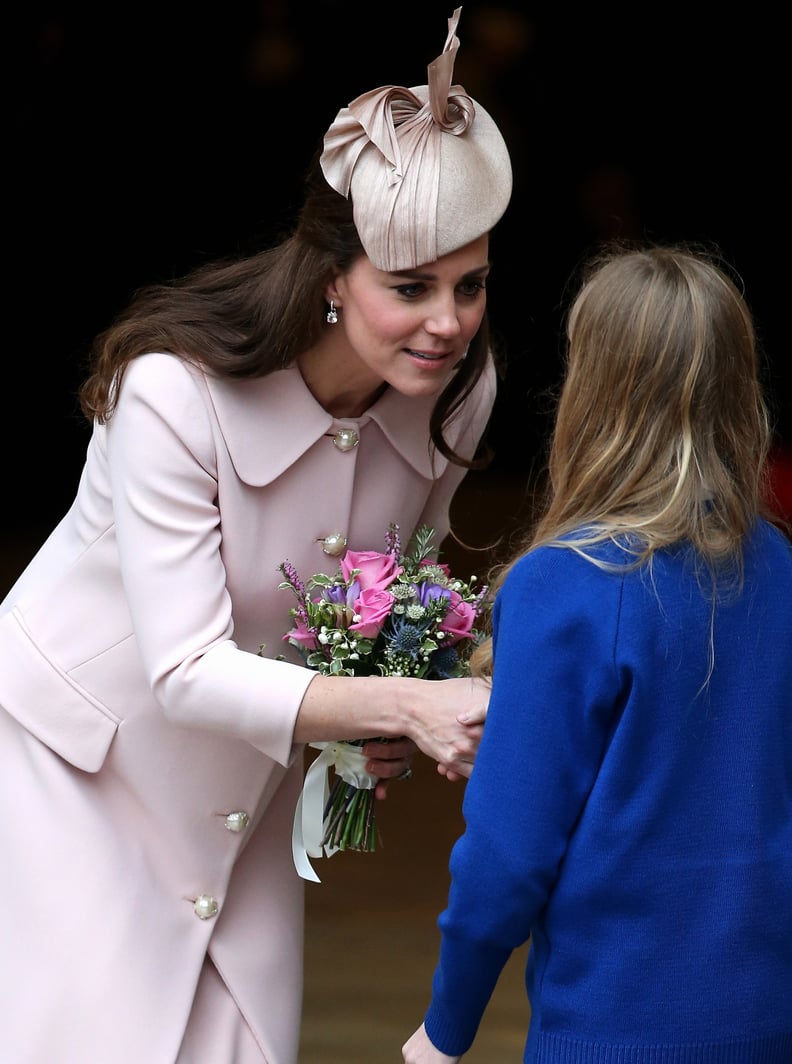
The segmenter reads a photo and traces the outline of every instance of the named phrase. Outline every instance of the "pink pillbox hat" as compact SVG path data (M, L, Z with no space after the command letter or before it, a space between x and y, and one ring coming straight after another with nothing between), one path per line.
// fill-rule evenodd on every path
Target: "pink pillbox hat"
M506 144L492 117L459 86L451 84L459 40L455 33L462 7L458 7L448 21L448 36L442 53L428 66L428 85L407 88L389 85L365 93L340 110L325 136L321 165L326 180L337 192L352 200L354 221L365 252L375 267L387 271L412 269L452 252L491 230L506 210L512 191L512 169Z

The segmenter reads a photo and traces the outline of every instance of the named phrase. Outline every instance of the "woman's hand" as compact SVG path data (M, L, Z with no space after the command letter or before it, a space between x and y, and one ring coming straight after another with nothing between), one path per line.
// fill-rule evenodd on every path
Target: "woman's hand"
M441 691L438 685L454 684L454 708L462 707L448 727L456 730L456 736L446 737L446 741L453 743L456 760L452 762L438 762L437 771L451 782L468 777L472 769L472 762L479 744L486 715L490 688L489 681L475 680L421 681L431 687L430 694L442 696L441 703L445 707L446 691ZM361 750L368 759L366 771L380 779L374 792L378 799L385 799L390 779L410 778L412 757L420 747L406 736L381 742L369 741ZM438 713L438 720L431 722L436 728L440 721ZM459 684L463 685L461 695Z
M419 730L411 729L417 744L422 751L437 761L437 771L452 782L470 776L483 731L490 694L490 683L480 678L460 678L440 681L420 681L424 693L430 700L428 707L421 702L417 704L414 714Z
M480 739L487 712L487 704L475 708L470 711L466 711L457 715L457 720L466 726L476 729L477 743ZM451 766L444 763L438 763L437 768L438 773L444 776L452 783L464 778L462 774L455 772ZM485 680L489 690L490 682Z
M458 1064L462 1056L450 1056L439 1051L432 1043L426 1033L423 1023L402 1047L403 1061L407 1064Z
M363 736L389 737L393 743L376 743L377 749L363 752L373 762L381 762L371 774L387 779L403 775L414 751L410 742L438 764L438 771L451 780L469 778L481 737L490 694L489 682L479 677L463 677L440 680L427 680L405 677L332 677L316 674L308 685L295 720L294 741L299 743L343 740Z

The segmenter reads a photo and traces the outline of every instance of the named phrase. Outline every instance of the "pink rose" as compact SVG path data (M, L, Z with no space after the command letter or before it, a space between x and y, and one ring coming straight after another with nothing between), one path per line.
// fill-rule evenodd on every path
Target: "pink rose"
M355 614L360 616L360 620L350 625L350 630L357 632L361 637L368 638L376 637L391 613L392 607L395 600L393 595L381 588L372 587L362 590L354 606Z
M347 551L341 562L341 568L345 580L349 581L353 569L361 570L356 577L363 591L374 588L382 590L390 585L404 570L397 565L396 558L392 555L369 551Z
M474 626L476 615L476 610L470 603L463 601L457 592L453 591L450 594L450 607L442 621L441 627L451 638L444 642L444 645L453 645L462 639L469 636Z

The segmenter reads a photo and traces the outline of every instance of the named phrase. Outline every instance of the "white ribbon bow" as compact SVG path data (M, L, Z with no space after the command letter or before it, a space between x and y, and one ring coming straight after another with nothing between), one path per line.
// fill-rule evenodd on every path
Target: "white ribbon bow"
M292 835L292 850L295 867L301 878L315 882L321 882L310 863L308 857L321 858L323 854L330 858L339 847L322 846L324 831L325 811L330 791L328 777L330 766L345 782L363 790L372 790L379 780L365 771L366 758L362 753L359 745L343 741L310 743L311 747L322 751L308 769L295 812Z

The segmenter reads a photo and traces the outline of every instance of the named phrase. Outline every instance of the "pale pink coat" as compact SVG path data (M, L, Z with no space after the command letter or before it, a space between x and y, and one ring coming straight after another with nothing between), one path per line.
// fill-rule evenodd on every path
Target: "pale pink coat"
M150 354L130 364L114 418L93 433L76 501L0 607L0 1060L22 1064L172 1064L177 1056L205 953L209 952L271 1064L294 1064L297 1058L302 988L303 891L291 855L291 825L303 773L303 748L292 743L294 719L312 674L282 639L294 600L279 584L278 563L288 558L304 577L338 568L320 547L326 534L342 532L353 550L384 549L388 521L398 521L404 541L421 521L447 534L449 502L465 471L427 453L429 402L387 392L362 418L336 421L313 400L295 367L252 382L215 381L171 355ZM448 436L461 453L472 454L492 410L495 386L491 365ZM332 441L339 428L356 429L360 445L343 452ZM217 899L218 915L201 920L193 904L202 893ZM226 816L247 813L247 830L230 831Z

